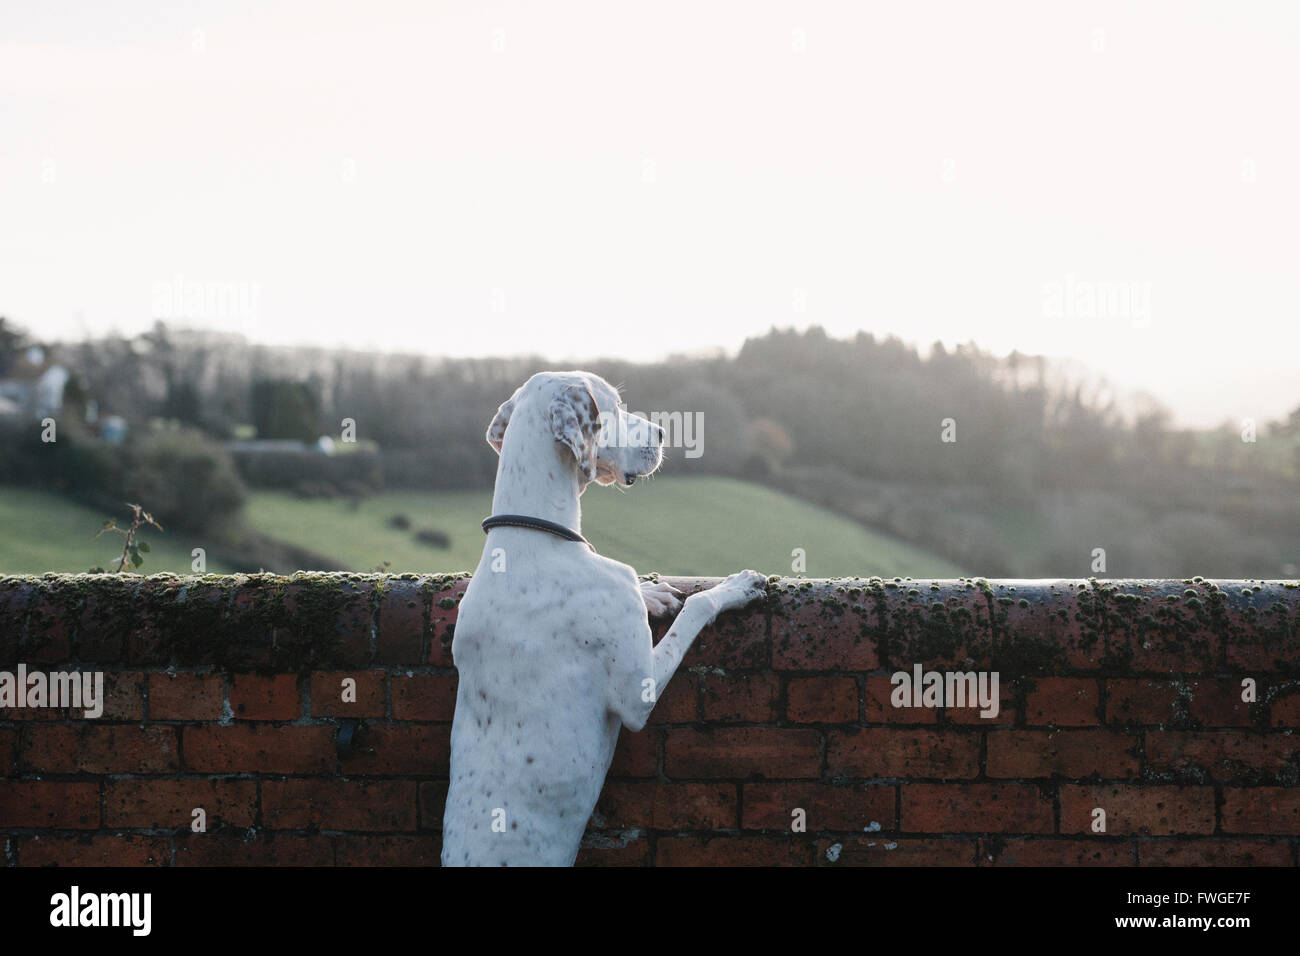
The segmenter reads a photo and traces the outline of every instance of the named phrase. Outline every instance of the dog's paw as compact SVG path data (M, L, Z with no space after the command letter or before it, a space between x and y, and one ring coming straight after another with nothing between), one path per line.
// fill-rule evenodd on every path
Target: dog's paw
M683 593L665 582L642 582L641 591L648 613L654 617L664 616L676 612L683 604Z
M732 574L725 579L716 588L726 596L726 607L732 609L745 606L766 596L768 583L767 576L752 570L745 570Z

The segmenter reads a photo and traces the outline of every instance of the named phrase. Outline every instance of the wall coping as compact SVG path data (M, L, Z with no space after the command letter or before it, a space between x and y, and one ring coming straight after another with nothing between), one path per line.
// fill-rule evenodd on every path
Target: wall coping
M766 601L723 615L699 640L705 662L729 669L887 670L914 667L999 669L1006 676L1082 673L1165 674L1232 674L1262 671L1300 675L1300 581L1177 579L1050 579L772 578ZM152 667L217 667L282 671L380 665L449 665L456 610L471 575L302 573L213 575L54 574L0 577L0 665L21 661ZM689 592L716 584L717 578L652 576Z

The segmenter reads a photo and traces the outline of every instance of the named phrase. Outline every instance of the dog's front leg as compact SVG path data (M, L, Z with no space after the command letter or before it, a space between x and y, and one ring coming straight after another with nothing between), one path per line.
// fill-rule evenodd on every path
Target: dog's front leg
M665 637L654 647L652 657L655 697L662 693L686 653L700 632L722 612L743 607L765 596L768 578L755 571L747 570L733 574L714 587L705 591L693 593L685 599L681 610Z

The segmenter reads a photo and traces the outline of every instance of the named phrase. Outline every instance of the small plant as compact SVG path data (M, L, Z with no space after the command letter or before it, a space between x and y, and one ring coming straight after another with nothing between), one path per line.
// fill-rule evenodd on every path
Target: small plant
M124 538L124 545L122 554L118 560L118 566L114 573L122 573L129 561L133 569L138 569L144 562L143 554L149 553L151 549L147 541L138 538L138 532L142 527L151 526L163 533L163 528L155 520L151 514L147 512L139 505L127 502L127 506L133 510L133 517L130 526L125 528L118 526L115 519L110 517L104 521L103 526L95 536L97 538L110 531L122 534ZM90 573L106 573L103 567L90 568Z

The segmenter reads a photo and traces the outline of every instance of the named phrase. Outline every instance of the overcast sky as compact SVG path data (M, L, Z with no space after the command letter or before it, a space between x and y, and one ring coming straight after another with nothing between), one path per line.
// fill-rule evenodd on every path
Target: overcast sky
M258 340L465 355L651 358L712 345L730 349L771 326L820 324L836 335L865 329L927 345L935 339L1078 359L1122 386L1148 389L1188 424L1275 417L1300 404L1300 4L651 2L448 3L83 2L0 5L0 312L46 338L140 331L157 317L242 331Z

